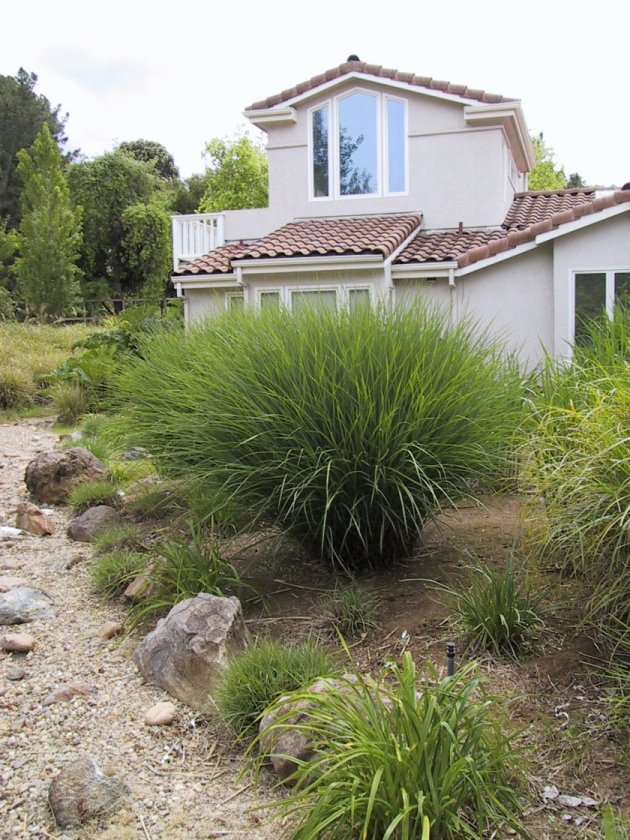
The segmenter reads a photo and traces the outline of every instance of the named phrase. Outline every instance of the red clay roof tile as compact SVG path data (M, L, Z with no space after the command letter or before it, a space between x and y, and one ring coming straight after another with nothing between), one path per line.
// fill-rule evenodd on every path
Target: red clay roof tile
M454 261L463 254L478 247L487 245L490 241L505 239L505 231L498 230L492 231L461 231L454 230L434 233L419 233L413 240L397 257L395 261L396 264Z
M514 97L506 97L461 85L452 84L447 81L435 80L430 77L416 75L360 61L347 61L296 85L292 88L253 103L244 110L249 111L270 108L287 101L295 96L315 89L326 82L337 79L352 72L357 72L378 78L398 80L414 86L456 95L463 98L486 103L495 103L515 101Z
M532 191L516 194L503 224L504 228L525 228L544 219L549 218L555 213L571 210L581 206L588 205L595 200L595 189L572 189L571 190L549 191Z

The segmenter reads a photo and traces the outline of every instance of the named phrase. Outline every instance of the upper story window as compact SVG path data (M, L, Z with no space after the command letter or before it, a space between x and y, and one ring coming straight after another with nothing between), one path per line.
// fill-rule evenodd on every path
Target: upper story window
M359 90L337 98L311 111L310 133L312 198L332 198L397 194L407 192L407 152L406 101L385 95Z

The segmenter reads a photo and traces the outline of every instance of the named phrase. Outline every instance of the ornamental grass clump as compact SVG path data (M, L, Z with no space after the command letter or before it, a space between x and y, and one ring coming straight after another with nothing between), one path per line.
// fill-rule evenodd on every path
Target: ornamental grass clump
M326 561L347 569L383 565L410 553L426 521L467 490L467 481L505 472L511 440L520 412L520 382L515 365L502 359L495 344L468 324L449 326L446 316L425 309L373 311L365 306L354 313L300 312L227 313L183 334L168 334L142 347L142 358L130 361L114 383L122 415L120 426L128 442L145 447L162 475L185 479L194 485L197 511L211 517L225 510L280 527Z
M367 840L420 840L426 836L426 821L430 821L430 838L437 840L505 836L505 830L526 837L519 818L520 810L517 794L520 757L496 701L486 693L473 665L464 666L455 676L439 680L432 670L427 681L419 684L413 659L408 651L400 664L392 667L389 681L377 687L368 677L359 677L357 682L342 679L339 687L317 695L297 691L289 697L308 709L297 724L283 709L286 697L270 707L278 714L263 735L267 745L289 725L305 736L312 752L311 759L296 759L297 769L286 781L292 786L287 796L264 805L296 818L297 824L290 835L293 840L360 838ZM263 766L264 754L252 759L257 771Z

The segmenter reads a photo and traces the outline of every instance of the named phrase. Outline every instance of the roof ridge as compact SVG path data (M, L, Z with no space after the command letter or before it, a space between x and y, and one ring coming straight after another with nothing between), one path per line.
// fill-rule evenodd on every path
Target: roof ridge
M400 82L414 86L488 104L521 101L515 97L508 97L463 85L397 70L358 60L360 61L346 61L340 64L280 92L253 103L245 108L246 112L273 107L315 89L328 82L333 81L354 72L358 72L378 78Z
M515 193L514 198L545 196L559 195L576 194L580 193L585 194L595 193L598 187L577 187L575 188L569 188L554 190L531 190Z

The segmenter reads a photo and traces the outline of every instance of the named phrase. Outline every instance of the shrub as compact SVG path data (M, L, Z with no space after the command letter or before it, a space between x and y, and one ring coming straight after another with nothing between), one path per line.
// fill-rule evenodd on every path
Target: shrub
M241 653L233 657L213 696L220 716L238 739L252 737L260 717L267 707L280 696L294 690L305 687L320 677L337 674L340 669L326 649L312 639L290 646L270 640L258 640Z
M89 411L91 407L90 401L85 389L76 383L60 383L50 389L49 395L50 395L53 409L57 417L58 422L65 425L73 425L77 423L81 417Z
M136 576L144 571L147 565L147 555L136 551L124 550L118 550L97 558L92 565L90 570L93 583L96 589L105 596L109 597L124 589Z
M0 409L10 409L23 408L31 403L35 389L32 383L22 372L4 369L0 371Z
M504 568L495 568L484 565L474 567L470 578L456 588L434 583L437 588L454 598L456 622L465 635L469 649L476 652L488 651L516 659L532 645L543 626L541 599L535 596L523 580L518 578L513 569L512 561L508 560Z
M88 482L78 485L71 490L68 496L67 503L75 514L79 514L91 507L99 505L117 506L120 501L119 491L111 481L106 481Z
M513 367L500 360L496 348L466 325L449 328L445 317L423 309L374 312L366 307L355 313L300 312L228 313L182 335L170 334L142 348L145 359L128 365L115 384L124 411L121 426L130 442L146 447L163 475L190 479L207 516L231 507L279 525L324 559L347 568L384 564L410 552L425 522L466 490L466 481L503 469L519 408L520 381Z
M325 598L322 607L322 611L324 618L334 631L340 633L344 638L351 639L357 638L378 626L376 620L380 601L362 583L355 581L346 584L338 584L330 595Z
M456 676L437 681L435 673L419 690L412 656L406 652L400 666L393 665L390 686L377 689L368 677L344 684L342 688L316 696L297 691L292 697L309 705L308 717L297 725L312 747L314 758L299 762L296 770L288 781L294 784L287 797L265 805L300 817L292 840L314 840L318 838L392 838L420 840L428 816L431 836L442 840L481 839L504 826L525 837L518 815L520 810L513 784L520 758L503 727L505 723L494 700L486 694L471 665L464 668ZM273 706L280 714L265 733L265 738L287 725L279 703ZM260 766L264 755L254 762Z

